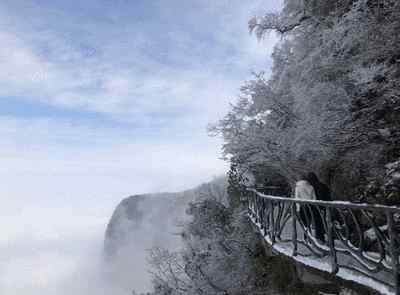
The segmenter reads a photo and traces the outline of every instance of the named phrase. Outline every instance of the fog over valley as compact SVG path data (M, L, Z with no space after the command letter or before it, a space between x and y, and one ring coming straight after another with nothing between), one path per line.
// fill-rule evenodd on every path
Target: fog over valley
M115 209L124 198L135 195L186 191L226 174L229 165L220 158L221 139L208 136L207 126L222 117L229 106L230 99L238 93L241 81L250 77L253 68L262 64L269 69L271 65L269 55L278 38L273 34L260 43L248 34L247 21L261 9L277 10L281 2L268 3L260 0L249 1L161 1L91 0L87 1L41 0L4 0L0 4L0 145L0 295L44 295L131 294L132 290L143 292L151 288L146 258L148 248L161 244L177 249L174 214L179 219L186 201L171 208L172 213L164 213L168 225L158 219L163 209L158 203L152 204L139 228L134 229L123 253L111 263L104 260L103 246L106 230Z

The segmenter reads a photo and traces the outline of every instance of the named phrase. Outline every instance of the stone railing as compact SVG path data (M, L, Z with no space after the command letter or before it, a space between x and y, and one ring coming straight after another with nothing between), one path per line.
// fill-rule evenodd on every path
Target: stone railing
M386 206L338 202L310 201L265 195L253 189L249 189L246 193L250 219L258 228L265 239L275 250L311 267L330 272L344 279L357 282L387 294L400 294L399 258L400 242L400 208Z

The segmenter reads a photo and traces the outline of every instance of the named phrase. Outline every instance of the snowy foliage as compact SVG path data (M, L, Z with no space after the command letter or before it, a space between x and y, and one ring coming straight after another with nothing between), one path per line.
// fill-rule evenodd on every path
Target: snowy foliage
M154 294L158 295L171 294L177 295L206 294L257 294L255 292L262 290L263 286L259 286L256 281L260 277L254 268L256 263L256 251L254 247L255 239L243 214L235 215L223 205L213 200L207 200L192 204L189 209L189 213L193 216L193 220L186 225L182 234L185 246L182 252L172 252L157 248L152 250L150 260L153 267L153 272L155 290Z
M282 39L273 54L274 63L271 76L267 80L263 73L257 74L241 88L241 95L226 116L210 130L222 135L225 141L223 152L225 156L244 170L251 170L260 165L268 166L283 175L293 184L298 175L306 171L315 170L325 182L330 183L337 194L355 194L357 184L366 185L372 180L383 177L386 163L396 160L400 155L400 83L400 63L398 31L400 27L400 2L393 0L338 0L334 1L286 0L281 13L269 13L261 17L255 17L249 21L249 29L259 38L272 31L280 32ZM344 169L352 175L343 174Z
M400 160L394 162L387 165L386 164L387 170L386 175L384 181L384 190L389 201L389 202L397 204L400 202Z

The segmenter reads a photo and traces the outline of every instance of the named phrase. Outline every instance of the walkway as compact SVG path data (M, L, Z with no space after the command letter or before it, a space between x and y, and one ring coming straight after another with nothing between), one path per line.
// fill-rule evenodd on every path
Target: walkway
M272 246L274 250L310 267L329 272L346 280L350 280L372 288L384 294L400 294L399 283L399 251L400 241L399 237L400 213L400 208L377 205L357 204L341 202L306 201L265 195L250 188L247 195L250 219L256 225L268 244ZM315 230L317 222L322 223L325 234L325 241L317 240ZM305 213L301 219L299 212L300 205Z

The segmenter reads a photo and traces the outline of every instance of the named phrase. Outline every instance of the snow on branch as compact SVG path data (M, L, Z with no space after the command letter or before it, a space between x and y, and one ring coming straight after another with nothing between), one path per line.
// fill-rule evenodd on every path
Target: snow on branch
M276 13L268 13L261 17L256 17L251 18L248 24L250 33L255 33L258 39L262 39L265 34L270 31L275 31L283 35L287 33L292 31L303 24L307 20L311 18L311 16L304 14L302 14L294 19L289 21L285 19L283 19L281 15Z

